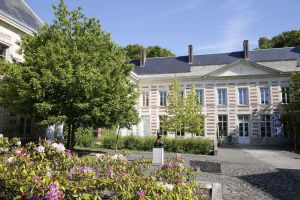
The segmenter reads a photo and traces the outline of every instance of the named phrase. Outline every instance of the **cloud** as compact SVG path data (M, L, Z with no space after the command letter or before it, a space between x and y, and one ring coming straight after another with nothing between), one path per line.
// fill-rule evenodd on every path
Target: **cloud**
M222 27L221 36L221 40L214 44L209 44L204 46L200 46L195 48L196 51L201 51L208 50L215 53L220 52L229 52L237 50L242 48L242 41L245 39L249 39L251 44L253 44L252 40L251 31L253 31L255 22L258 20L257 16L254 10L254 5L250 1L238 0L231 0L225 4L222 8L228 13L228 17Z

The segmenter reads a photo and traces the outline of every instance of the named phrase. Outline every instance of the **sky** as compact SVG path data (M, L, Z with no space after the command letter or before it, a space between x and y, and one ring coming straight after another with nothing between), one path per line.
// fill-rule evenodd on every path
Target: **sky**
M75 9L80 6L87 17L94 17L100 20L103 29L107 32L111 33L113 40L121 46L125 46L129 44L140 44L145 46L156 45L169 49L177 55L186 55L188 51L188 45L193 44L194 54L205 54L238 51L242 50L242 43L245 38L249 40L250 49L257 48L259 37L271 37L288 30L300 29L300 0L146 0L64 0L69 9ZM51 24L53 17L53 13L52 4L57 4L60 0L25 0L26 2L45 23Z

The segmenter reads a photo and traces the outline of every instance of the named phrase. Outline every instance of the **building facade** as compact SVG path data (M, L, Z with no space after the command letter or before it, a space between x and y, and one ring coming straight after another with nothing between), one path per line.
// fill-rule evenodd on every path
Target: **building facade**
M24 0L0 0L0 58L5 59L9 61L15 60L21 62L23 61L23 56L18 53L19 47L17 42L21 40L22 36L27 35L32 35L35 31L43 26L43 23L25 2ZM10 110L6 108L0 107L0 132L11 136L32 137L37 131L37 127L33 121Z
M243 51L217 54L199 55L193 55L192 45L189 46L187 56L158 58L146 58L145 52L141 52L141 59L131 61L135 66L133 77L137 84L140 97L137 107L141 121L139 125L131 131L142 136L149 135L154 135L160 128L160 118L166 114L167 95L174 78L180 81L182 92L185 97L194 85L205 117L205 129L204 136L216 140L216 134L222 135L222 140L232 143L245 144L281 144L289 141L287 133L284 132L284 128L279 119L282 114L285 104L290 103L291 99L289 90L291 73L300 70L300 47L248 51L248 42L246 39L243 44ZM188 133L166 133L170 137L191 137L192 135Z

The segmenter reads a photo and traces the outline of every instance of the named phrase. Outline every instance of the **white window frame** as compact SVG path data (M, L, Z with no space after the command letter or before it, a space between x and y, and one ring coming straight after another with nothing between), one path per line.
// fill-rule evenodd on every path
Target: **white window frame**
M199 89L195 89L198 101L198 103L202 106L204 106L204 89L200 88ZM200 93L197 93L201 91L202 92L202 96L197 95Z
M4 55L0 54L0 58L4 58L2 59L6 60L8 52L8 48L10 48L8 46L2 43L0 43L0 48L3 47L4 51Z
M159 91L159 106L167 106L167 91L161 91L163 90ZM161 95L164 94L164 96Z
M259 103L263 105L267 105L271 104L271 92L270 87L259 87L259 95L260 93L259 97L260 95ZM262 89L266 89L267 92L268 90L268 96L266 100L266 93L262 94ZM267 99L268 103L265 103Z
M145 91L143 91L142 94L142 106L144 107L148 107L150 104L149 96L149 92Z
M220 105L227 105L228 103L228 99L227 99L228 97L227 92L227 88L217 88L217 104ZM219 91L223 91L224 89L225 93L225 97L222 97L222 93L221 95L221 99L219 98L220 96Z
M260 126L260 130L259 128L260 132L260 137L267 138L273 137L272 136L272 115L270 114L263 114L261 115L260 116L260 120L259 122ZM269 126L266 126L266 123L269 122L270 124L270 136L268 136L266 130L268 129L265 129ZM268 116L270 117L270 121L266 121L267 120L262 121L263 116ZM262 136L262 130L261 132L262 126L262 124L264 124L265 134L266 135Z
M291 101L291 92L290 87L281 87L281 94L282 100L282 104L289 104Z
M237 95L238 93L238 101L239 105L249 105L249 91L248 87L239 87L238 90ZM240 98L241 94L240 96L240 91L243 91L244 90L246 91L245 95L243 92L242 95L242 99Z

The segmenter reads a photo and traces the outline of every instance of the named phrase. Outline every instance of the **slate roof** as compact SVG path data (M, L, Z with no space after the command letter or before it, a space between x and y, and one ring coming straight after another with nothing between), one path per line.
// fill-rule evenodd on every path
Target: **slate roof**
M38 17L32 10L25 2L24 0L0 0L0 14L1 14L19 24L33 31L37 30L43 26L43 23Z
M236 51L238 52L222 53L216 54L198 55L194 55L193 64L188 64L188 56L171 57L153 58L147 58L146 62L144 67L140 67L140 60L133 60L131 61L135 66L134 70L136 74L142 75L159 74L181 73L190 72L190 66L194 66L215 65L229 64L237 61L243 58L243 51ZM300 45L299 47L277 48L268 49L264 49L249 51L249 60L253 62L278 61L293 60L298 60L298 65L300 68Z

